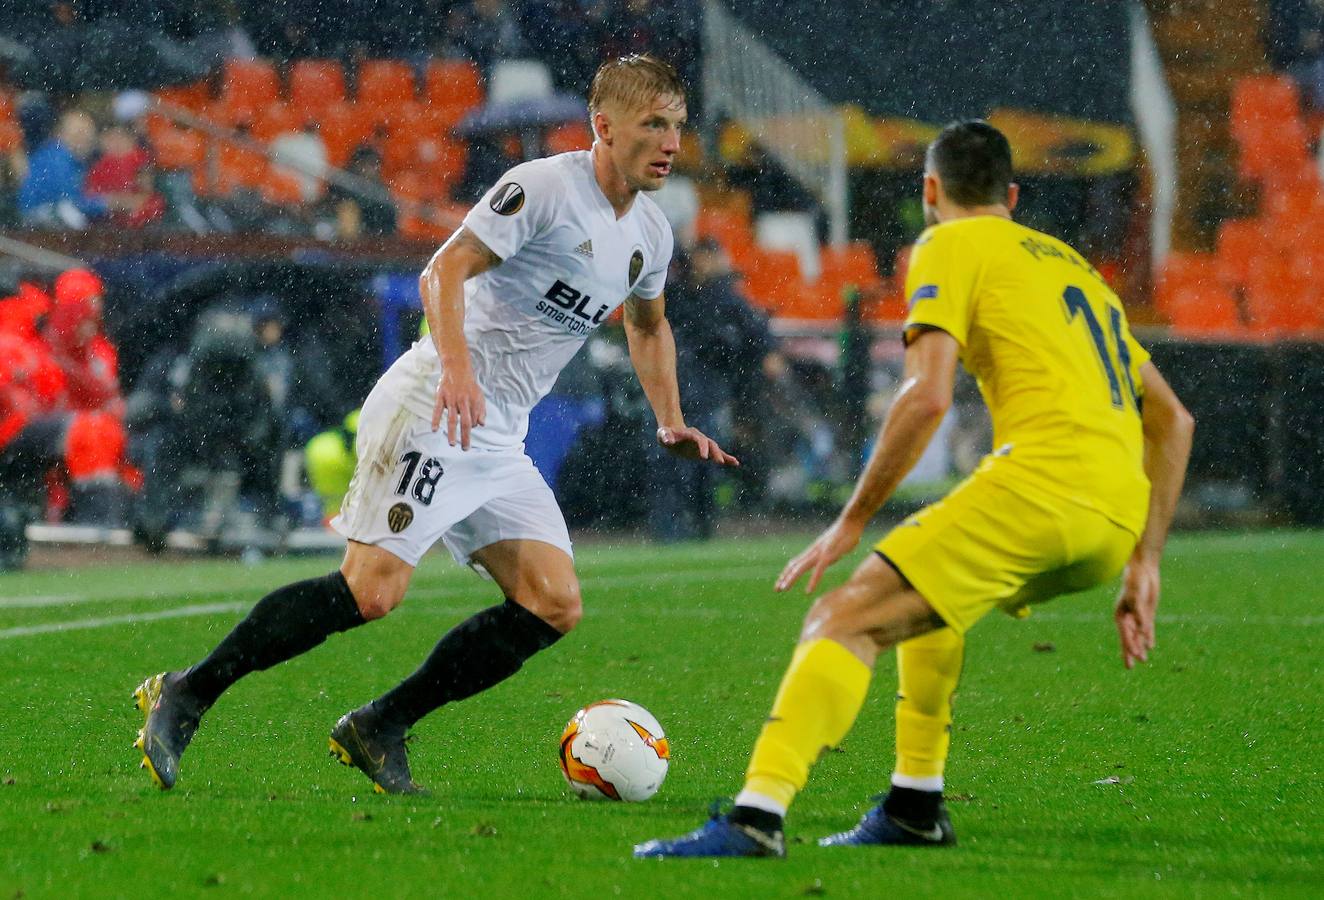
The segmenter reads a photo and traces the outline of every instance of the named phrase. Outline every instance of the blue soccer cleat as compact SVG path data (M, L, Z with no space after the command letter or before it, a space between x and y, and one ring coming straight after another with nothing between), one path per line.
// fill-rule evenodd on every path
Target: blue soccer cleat
M686 835L668 840L657 839L636 845L632 854L637 858L770 857L779 858L785 857L785 840L781 831L769 834L754 828L730 822L714 805L711 818L701 827Z
M920 824L899 819L888 814L880 803L865 814L853 829L822 838L817 842L821 847L882 845L905 846L950 846L956 844L956 839L945 804L940 803L934 820L930 823Z

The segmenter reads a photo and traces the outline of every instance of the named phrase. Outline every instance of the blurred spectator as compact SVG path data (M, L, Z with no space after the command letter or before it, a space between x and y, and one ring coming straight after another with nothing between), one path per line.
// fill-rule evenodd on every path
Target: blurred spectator
M352 154L346 170L360 181L360 188L352 191L333 183L327 191L328 205L334 217L336 235L347 240L362 236L381 236L394 234L397 226L397 211L382 180L380 154L369 146L359 146Z
M601 60L601 22L590 14L590 7L606 7L605 3L587 3L580 0L527 0L522 5L521 24L525 34L538 36L530 50L552 71L557 89L583 96L587 95L592 77Z
M731 445L737 415L745 428L750 418L761 415L761 403L747 410L740 407L766 391L765 371L785 370L765 318L752 309L736 289L719 247L709 239L699 241L692 256L678 255L668 287L668 316L675 338L680 385L687 421L723 445ZM665 541L711 537L715 518L714 495L716 484L711 467L675 457L655 447L650 460L653 495L651 525L654 538ZM747 465L744 454L753 441L747 436L735 454Z
M15 137L6 149L0 149L0 228L16 227L20 222L20 216L18 204L18 192L28 173L29 163L21 137Z
M48 297L31 285L24 285L16 296L0 300L0 354L8 363L0 371L0 502L22 511L49 503L47 475L62 468L69 478L67 521L106 525L124 524L128 481L135 479L125 462L127 439L114 402L118 396L114 373L114 351L107 341L98 346L99 324L88 327L88 309L96 305L85 292L87 273L81 273L65 286L65 302L51 305ZM38 323L49 312L49 321L43 330Z
M286 316L278 297L260 297L252 306L253 329L257 342L256 366L266 385L273 409L282 426L282 443L288 447L298 446L307 441L320 428L316 410L331 400L330 396L318 396L319 392L330 395L331 389L326 378L318 372L311 372L299 362L301 356L289 339L286 330ZM313 358L324 359L325 353L312 353Z
M322 514L324 519L330 519L338 513L352 477L357 460L355 443L360 410L356 409L348 414L340 424L318 434L308 441L304 453L304 466L308 481L322 503Z
M304 203L313 203L321 197L325 186L324 180L328 165L327 147L319 134L315 123L308 122L298 131L279 134L269 144L272 162L277 166L277 171L292 177L297 181Z
M102 331L102 302L105 285L95 273L86 269L73 269L62 273L55 281L55 301L45 326L45 337L52 356L65 375L68 408L84 410L107 410L122 416L123 402L119 391L117 350Z
M164 547L164 535L175 525L188 524L214 502L209 495L233 477L242 500L252 505L260 517L270 522L279 512L277 477L281 446L281 427L258 362L259 348L248 317L222 312L208 312L199 319L189 349L172 360L157 359L139 379L128 404L134 456L148 475L135 529L150 549ZM218 501L230 506L234 498Z
M126 228L139 228L161 221L165 212L165 201L154 185L154 171L150 155L144 147L137 143L128 129L120 125L113 125L104 130L101 136L101 153L89 171L84 186L86 194L99 200L107 207L109 224Z
M489 189L493 187L506 171L524 161L521 143L516 135L505 133L487 133L474 136L470 141L463 172L452 191L452 198L459 202L472 204L478 201Z
M24 223L49 227L83 228L91 218L103 215L107 208L101 199L87 194L84 189L86 162L96 147L97 133L95 123L86 113L74 110L61 115L55 135L44 142L31 156L28 174L19 191L18 204Z
M446 49L446 55L469 59L475 63L486 77L490 77L492 67L499 60L523 57L529 53L528 45L519 27L517 16L506 0L467 0L452 10L447 25L450 44Z

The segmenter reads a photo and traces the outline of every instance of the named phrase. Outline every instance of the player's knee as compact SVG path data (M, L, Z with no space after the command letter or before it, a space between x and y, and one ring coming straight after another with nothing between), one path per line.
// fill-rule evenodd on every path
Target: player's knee
M372 579L347 574L346 579L361 614L366 622L384 617L401 604L407 584L398 584L396 579Z
M579 589L577 584L554 586L544 584L530 600L533 601L530 607L534 613L562 634L568 633L578 624L582 617L582 602Z
M844 585L819 597L806 615L801 634L801 641L823 638L837 640L853 637L855 633L854 618L849 611L853 605L850 585Z

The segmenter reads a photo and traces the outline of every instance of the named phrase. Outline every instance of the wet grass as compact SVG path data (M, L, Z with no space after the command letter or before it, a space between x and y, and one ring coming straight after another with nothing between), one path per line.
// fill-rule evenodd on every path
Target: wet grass
M1158 649L1150 666L1128 673L1120 666L1110 619L1110 590L1059 600L1020 623L996 615L974 629L961 688L947 783L960 846L949 851L862 851L817 849L811 839L854 822L891 771L893 663L885 658L863 715L839 752L825 757L793 813L787 861L658 862L629 859L632 843L696 826L712 797L734 793L807 604L803 595L774 596L770 582L800 537L728 541L693 547L589 546L579 552L588 615L578 630L498 689L424 720L412 751L416 777L435 791L429 799L384 798L326 756L326 733L339 714L387 688L416 665L444 629L496 598L491 588L437 555L425 561L407 605L387 620L334 639L307 656L242 682L209 713L171 794L153 789L129 745L140 722L128 694L145 675L199 658L271 586L329 570L329 558L275 561L251 567L222 562L130 565L0 576L0 898L15 896L689 896L1324 896L1324 741L1319 723L1324 704L1324 535L1313 533L1179 536L1171 547ZM656 799L638 806L575 802L562 784L555 747L563 723L579 705L622 695L648 706L667 728L675 756L670 778Z

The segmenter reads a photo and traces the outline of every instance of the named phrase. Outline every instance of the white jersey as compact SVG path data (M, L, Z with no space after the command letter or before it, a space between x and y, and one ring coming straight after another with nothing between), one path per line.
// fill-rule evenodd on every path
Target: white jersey
M578 151L526 162L511 169L466 215L463 225L503 260L497 267L466 282L464 330L477 382L486 399L486 424L472 431L471 446L485 450L521 450L531 408L551 390L560 372L585 341L631 294L645 300L657 299L662 293L673 248L672 231L659 207L643 193L637 194L628 212L620 220L595 179L590 151ZM430 421L442 367L431 337L418 340L384 375L381 383L410 411Z

